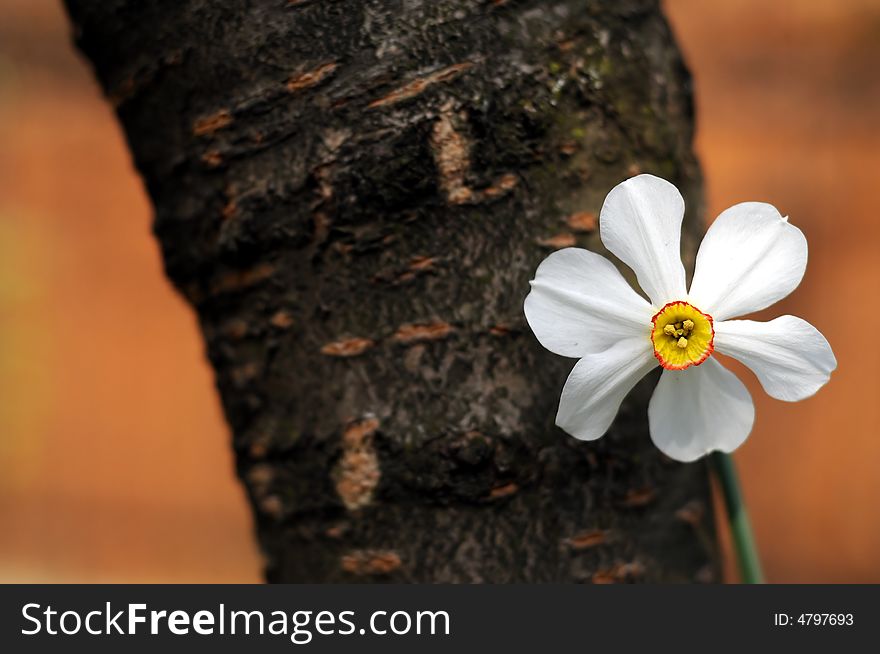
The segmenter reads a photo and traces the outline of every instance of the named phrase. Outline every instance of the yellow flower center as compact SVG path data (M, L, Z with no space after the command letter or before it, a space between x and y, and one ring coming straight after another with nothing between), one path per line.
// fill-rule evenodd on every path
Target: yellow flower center
M714 329L712 316L703 313L687 302L677 301L666 304L652 319L653 327L651 335L655 356L663 368L671 370L681 370L703 363L714 351Z

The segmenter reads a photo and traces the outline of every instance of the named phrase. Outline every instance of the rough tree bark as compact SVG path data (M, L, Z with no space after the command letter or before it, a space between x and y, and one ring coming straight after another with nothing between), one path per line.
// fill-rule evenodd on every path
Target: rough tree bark
M647 438L646 406L656 375L635 388L607 437L593 444L578 443L553 426L559 393L572 363L542 350L524 323L522 303L536 266L551 249L571 245L601 249L594 216L611 186L638 171L654 172L678 184L688 199L686 254L692 254L700 201L699 170L691 149L693 117L689 76L656 1L571 0L168 0L66 0L78 44L114 105L152 201L167 274L197 312L233 438L238 470L250 496L270 581L690 581L716 578L716 551L706 467L663 460Z

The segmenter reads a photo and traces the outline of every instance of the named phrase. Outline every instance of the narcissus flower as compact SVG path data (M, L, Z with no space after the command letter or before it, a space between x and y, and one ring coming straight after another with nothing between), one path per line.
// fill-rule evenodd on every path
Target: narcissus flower
M632 269L649 302L636 292L608 259L584 249L568 248L552 253L539 266L523 308L529 324L542 346L557 354L579 359L565 383L555 423L580 440L599 439L609 428L625 396L642 377L658 365L664 369L648 407L650 437L660 450L678 461L692 461L716 449L727 453L737 448L749 436L754 420L754 404L745 386L713 356L717 352L738 359L754 372L767 394L789 402L806 399L827 382L837 363L828 342L817 329L800 318L786 315L767 322L731 319L763 309L787 296L801 282L808 258L805 235L768 203L746 202L725 210L712 224L699 247L693 280L688 291L680 255L680 235L685 201L673 185L653 175L638 175L616 186L608 195L600 213L600 237L606 248Z

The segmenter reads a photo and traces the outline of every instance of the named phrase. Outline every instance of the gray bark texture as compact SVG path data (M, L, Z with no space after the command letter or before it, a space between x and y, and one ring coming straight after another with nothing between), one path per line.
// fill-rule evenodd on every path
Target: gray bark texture
M572 363L542 349L525 324L522 305L536 267L551 250L570 245L602 251L594 217L612 186L639 171L657 173L681 187L688 202L685 255L692 255L700 208L700 171L691 148L693 120L690 78L656 1L534 0L66 0L76 40L116 111L152 202L167 275L196 311L233 439L238 471L251 502L270 582L535 582L712 581L719 573L707 467L664 460L648 440L646 406L657 375L636 386L604 439L581 444L553 426L559 395Z

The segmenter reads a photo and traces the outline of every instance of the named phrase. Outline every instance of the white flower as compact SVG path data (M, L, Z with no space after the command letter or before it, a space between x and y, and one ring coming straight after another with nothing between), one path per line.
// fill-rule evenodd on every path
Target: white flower
M807 262L806 237L770 204L752 202L738 204L721 213L706 233L699 250L692 284L688 292L680 252L680 234L685 201L673 185L653 175L638 175L616 186L608 195L600 213L600 235L605 247L633 270L650 303L637 294L609 260L585 249L569 248L552 253L539 265L524 307L528 322L542 346L559 355L579 358L565 383L555 423L580 440L594 440L606 433L628 391L657 364L665 368L648 407L650 436L657 447L673 459L690 462L714 450L731 452L746 440L754 422L754 406L746 387L711 355L716 351L740 360L754 372L766 392L774 398L793 402L811 396L826 383L838 363L825 337L809 323L788 315L766 322L730 319L762 309L787 296L801 282Z

